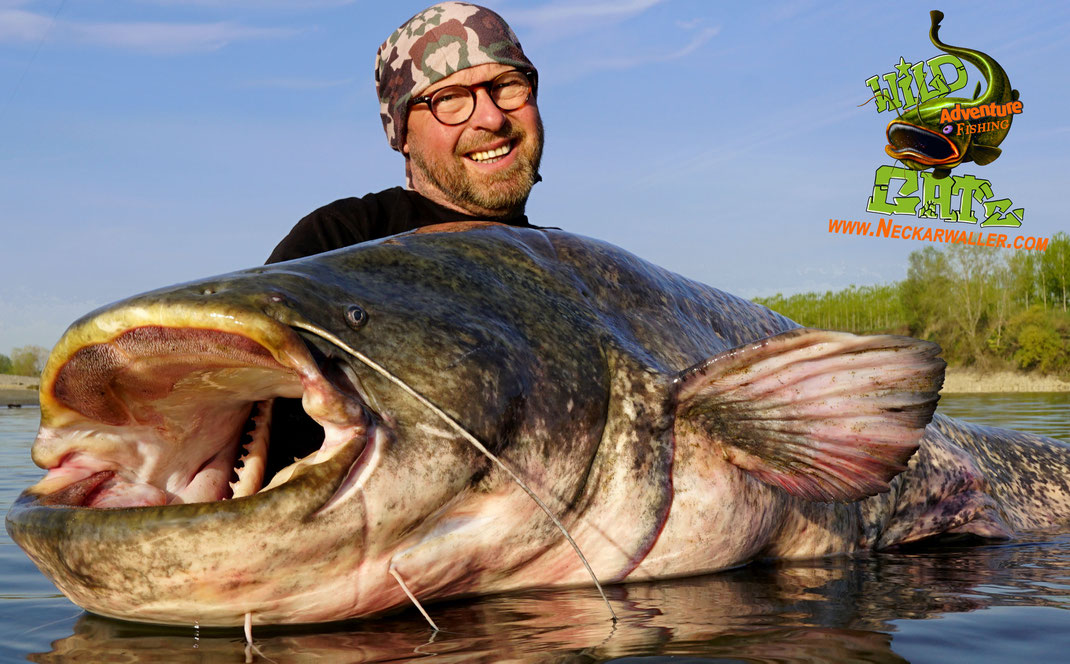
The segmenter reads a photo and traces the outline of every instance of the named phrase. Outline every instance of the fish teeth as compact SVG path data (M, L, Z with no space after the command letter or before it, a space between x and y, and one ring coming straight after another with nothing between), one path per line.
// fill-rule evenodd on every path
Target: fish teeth
M237 460L242 463L242 467L234 469L239 481L230 484L232 497L237 498L255 494L261 487L265 473L270 419L272 400L258 403L258 413L253 419L256 425L250 435L250 441L244 445L246 453Z

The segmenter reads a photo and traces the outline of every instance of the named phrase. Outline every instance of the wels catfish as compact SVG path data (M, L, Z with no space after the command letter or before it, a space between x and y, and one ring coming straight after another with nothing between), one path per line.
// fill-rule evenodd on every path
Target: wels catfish
M988 88L981 97L979 82L971 99L943 97L924 102L888 124L886 131L888 142L885 152L913 170L933 169L933 176L938 179L946 178L952 169L964 162L972 161L984 166L999 157L1002 151L998 146L1007 137L1014 113L1022 111L1018 91L1013 89L1005 70L991 57L981 51L944 44L937 35L944 14L934 9L931 13L930 41L938 48L973 64L984 76Z
M1017 531L1065 523L1070 515L1069 446L1050 439L964 424L934 414L944 367L935 344L902 337L854 335L806 329L763 307L668 272L611 245L559 231L513 228L487 222L437 226L324 254L154 291L101 309L75 322L55 347L42 378L42 424L31 455L48 474L21 495L6 518L9 534L73 602L97 614L153 623L220 625L334 621L382 612L414 601L542 587L627 582L706 573L769 558L806 558L882 548L946 534L1008 539ZM318 436L298 440L272 428L270 403L298 397Z

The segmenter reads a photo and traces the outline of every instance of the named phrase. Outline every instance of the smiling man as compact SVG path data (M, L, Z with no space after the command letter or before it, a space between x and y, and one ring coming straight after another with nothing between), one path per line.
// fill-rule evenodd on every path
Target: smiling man
M437 223L482 219L489 219L516 226L529 226L524 210L532 186L539 180L538 170L543 146L542 124L536 104L537 74L512 30L499 15L486 8L459 2L445 2L430 7L407 21L380 46L376 60L376 85L381 107L381 116L390 146L405 156L407 188L396 187L359 198L346 198L320 208L301 220L273 251L268 264L319 253Z

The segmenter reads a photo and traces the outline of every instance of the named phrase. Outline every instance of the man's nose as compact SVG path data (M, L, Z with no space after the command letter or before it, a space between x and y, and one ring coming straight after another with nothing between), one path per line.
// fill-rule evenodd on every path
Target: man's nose
M469 122L473 128L494 131L500 129L505 122L505 114L493 101L485 88L477 88L475 92L475 108Z

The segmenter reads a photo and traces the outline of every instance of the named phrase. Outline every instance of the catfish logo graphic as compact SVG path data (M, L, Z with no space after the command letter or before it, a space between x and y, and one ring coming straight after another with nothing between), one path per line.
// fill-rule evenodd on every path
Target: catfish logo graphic
M872 196L867 203L867 211L891 214L906 214L954 222L977 223L981 205L984 209L981 226L1019 227L1024 217L1024 208L1013 209L1010 199L995 199L990 181L967 174L949 176L954 168L971 161L982 166L991 163L1002 154L1001 144L1008 135L1014 115L1023 112L1018 90L1012 89L1008 75L994 58L978 50L947 45L940 40L938 32L945 14L935 9L931 15L930 41L946 54L911 65L901 58L895 72L883 75L890 90L881 89L879 76L870 77L866 82L874 92L879 112L895 109L898 116L887 125L885 153L904 166L882 166L877 169ZM962 60L976 67L984 78L986 87L982 96L982 84L977 82L972 99L946 96L967 85L966 72ZM952 65L955 78L950 84L945 78L943 67ZM893 182L897 180L904 181L897 188ZM928 81L925 74L926 64L929 70ZM911 85L917 85L917 96Z
M919 103L917 107L889 123L887 130L888 144L885 148L886 153L913 170L933 169L933 176L939 179L946 178L952 168L970 160L985 166L1001 155L1000 145L1009 132L1013 114L1022 112L1022 103L1017 90L1012 89L1007 73L993 58L978 50L949 46L940 41L938 33L943 14L934 10L931 14L930 40L937 48L962 59L978 68L987 83L985 94L980 97L981 83L975 88L973 99L943 97Z

